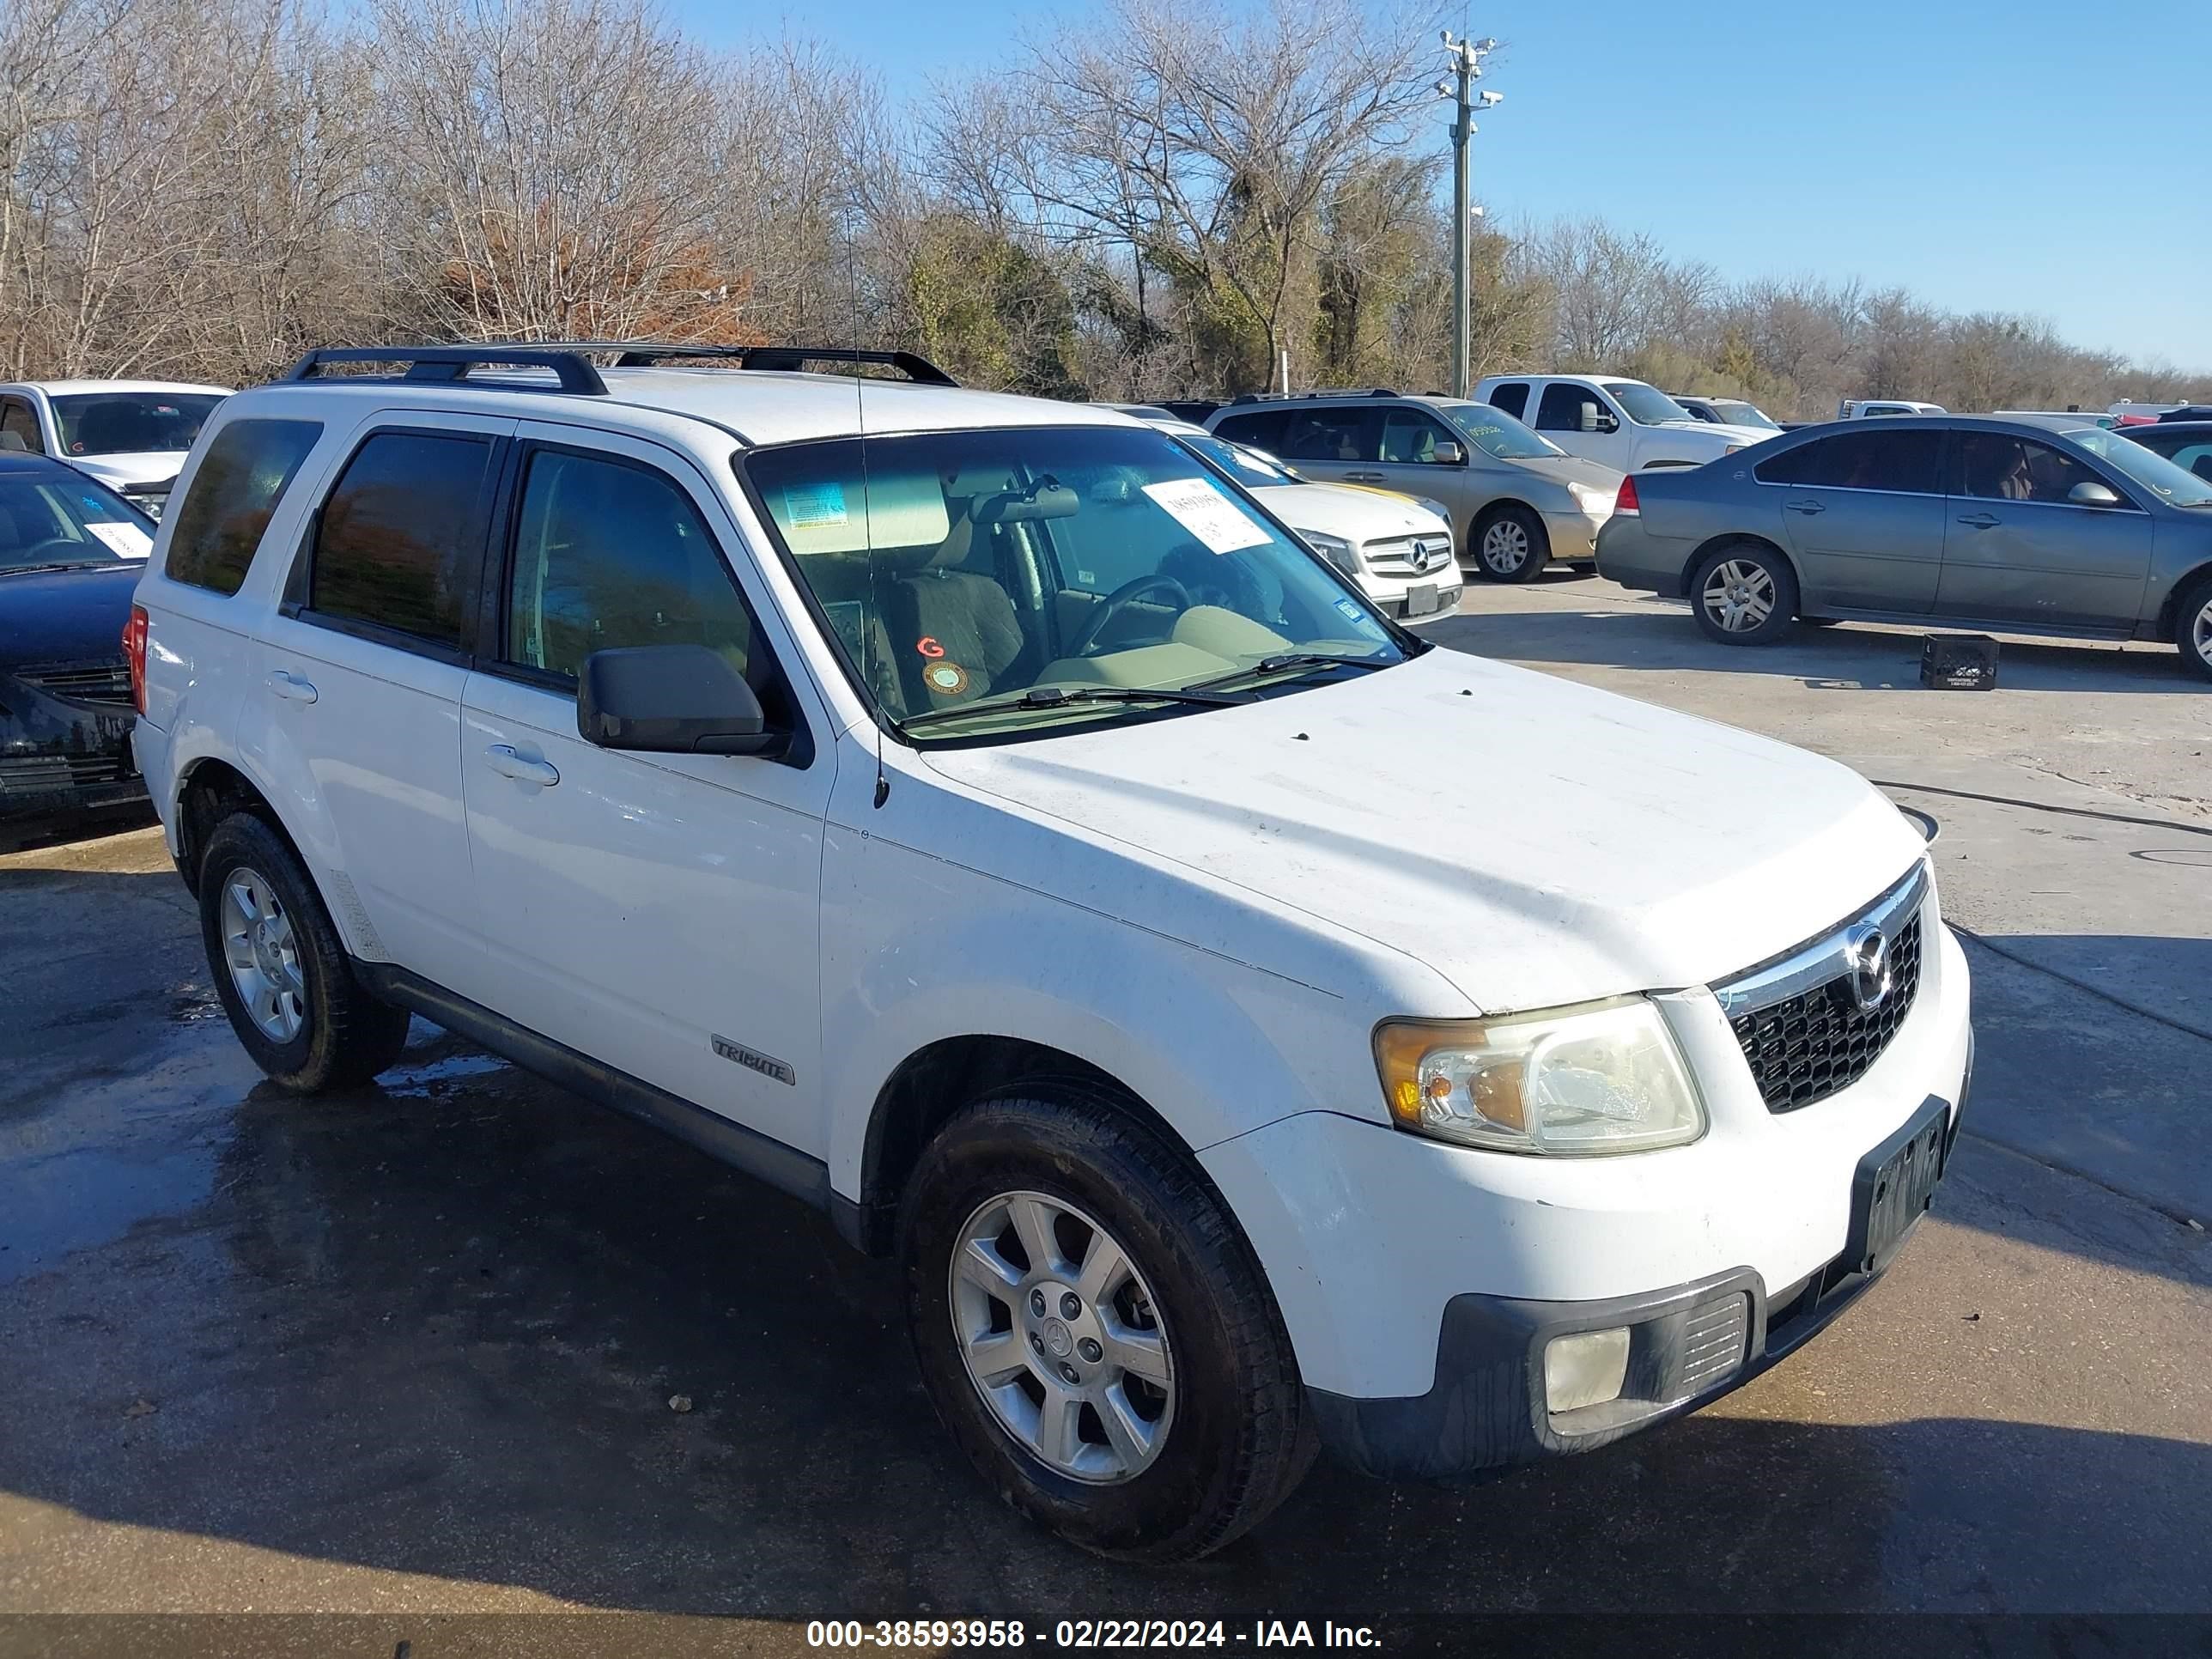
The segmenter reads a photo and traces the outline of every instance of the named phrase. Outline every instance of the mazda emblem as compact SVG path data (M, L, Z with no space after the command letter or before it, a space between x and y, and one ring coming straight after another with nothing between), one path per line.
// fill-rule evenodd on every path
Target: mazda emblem
M1880 1008L1889 996L1894 980L1888 939L1880 927L1863 922L1846 934L1845 945L1849 965L1849 984L1852 998L1859 1012L1870 1013Z

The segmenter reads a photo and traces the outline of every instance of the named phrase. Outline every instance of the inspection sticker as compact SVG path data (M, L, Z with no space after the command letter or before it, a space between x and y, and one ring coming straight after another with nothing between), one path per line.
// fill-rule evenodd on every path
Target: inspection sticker
M1208 481L1196 477L1143 486L1143 492L1217 555L1268 543L1271 537Z
M786 526L791 529L806 529L844 525L849 520L842 484L833 480L810 485L787 486L783 491L786 505Z
M137 525L126 522L88 522L85 526L119 556L134 559L143 559L150 551L151 538Z

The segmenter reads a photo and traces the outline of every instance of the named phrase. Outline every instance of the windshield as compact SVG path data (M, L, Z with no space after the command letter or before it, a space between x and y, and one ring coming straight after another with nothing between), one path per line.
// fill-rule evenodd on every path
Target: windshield
M1672 421L1688 422L1695 418L1672 398L1647 385L1633 382L1603 382L1603 389L1620 403L1632 422L1645 425L1655 425Z
M1778 423L1754 405L1742 400L1709 400L1710 405L1721 422L1778 431L1782 429Z
M64 453L75 456L189 450L205 419L222 398L219 393L118 392L56 396L52 401Z
M1469 403L1433 405L1473 446L1496 459L1527 459L1563 455L1566 453L1503 410L1485 404Z
M90 565L143 561L151 547L151 522L113 493L93 480L64 477L0 477L0 572L35 567Z
M1230 474L1237 483L1252 489L1279 487L1300 482L1289 470L1257 451L1213 436L1212 434L1173 434L1176 441Z
M2212 483L2118 433L2085 427L2068 433L2067 437L2079 447L2102 459L2172 505L2179 507L2212 507Z
M1207 474L1176 441L1156 430L1088 427L984 429L809 442L748 453L739 464L793 567L822 611L860 685L891 720L930 742L1036 734L1107 720L1188 715L1201 704L1099 700L1144 689L1179 690L1298 653L1380 665L1401 661L1401 635L1313 552L1268 523L1247 497Z

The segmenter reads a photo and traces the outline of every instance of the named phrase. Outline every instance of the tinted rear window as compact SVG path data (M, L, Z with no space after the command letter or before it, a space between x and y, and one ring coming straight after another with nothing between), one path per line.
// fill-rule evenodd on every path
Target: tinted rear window
M1223 417L1212 429L1219 437L1279 454L1279 446L1285 419L1285 412L1279 409Z
M1829 487L1905 493L1937 493L1941 434L1938 431L1889 429L1854 432L1804 443L1756 467L1755 475L1761 483L1808 487Z
M1529 388L1526 383L1505 383L1494 387L1489 395L1488 403L1517 419L1522 418L1525 413Z
M493 445L484 438L389 432L372 435L354 455L323 508L311 569L310 608L319 614L390 628L453 649L463 646L466 599L477 581L481 544L480 500Z
M229 596L239 591L276 507L324 428L319 422L242 418L223 427L208 446L181 505L175 508L164 570L170 578Z

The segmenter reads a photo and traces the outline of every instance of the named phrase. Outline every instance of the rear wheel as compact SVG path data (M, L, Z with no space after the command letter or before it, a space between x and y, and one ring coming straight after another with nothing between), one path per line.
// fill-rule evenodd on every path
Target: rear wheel
M1291 1346L1263 1273L1218 1200L1184 1157L1114 1103L1076 1086L1043 1083L971 1104L951 1119L924 1152L902 1207L901 1240L913 1342L933 1403L978 1469L1010 1504L1083 1547L1118 1559L1159 1563L1205 1554L1229 1542L1268 1514L1305 1474L1315 1448Z
M1741 540L1718 547L1698 564L1688 587L1695 620L1709 637L1730 645L1771 644L1787 631L1796 615L1799 595L1796 577L1786 559L1769 544Z
M251 812L238 812L222 822L209 838L198 880L204 939L216 992L243 1046L273 1081L293 1092L310 1093L365 1082L398 1060L406 1039L409 1015L374 998L356 979L335 928L295 852L266 820Z
M1475 568L1485 579L1502 582L1526 582L1541 573L1549 562L1548 535L1540 517L1524 507L1509 506L1492 508L1476 521L1473 534Z
M2177 605L2175 640L2185 663L2208 678L2212 678L2212 575L2191 586Z

